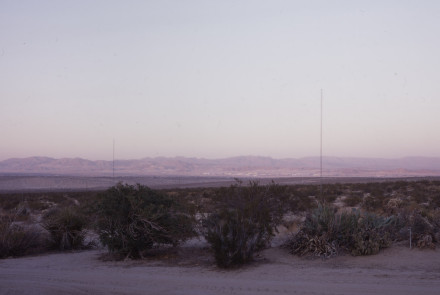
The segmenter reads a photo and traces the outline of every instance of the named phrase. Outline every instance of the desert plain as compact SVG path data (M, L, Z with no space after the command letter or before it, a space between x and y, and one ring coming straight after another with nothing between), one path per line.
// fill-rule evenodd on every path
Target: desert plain
M275 236L270 247L256 254L252 262L241 267L226 269L217 267L209 245L203 238L194 238L175 248L160 249L157 253L140 260L127 259L121 260L108 259L107 249L98 246L90 250L52 251L15 258L0 259L0 294L171 294L338 294L440 294L440 251L436 249L420 249L403 241L394 244L375 255L361 256L353 256L345 254L329 258L316 257L308 255L300 257L291 254L281 245L291 232L284 229ZM399 187L403 185L403 192L407 182L399 179L399 182L384 185ZM70 198L67 194L61 198L67 202L72 202L72 197L81 193L76 191ZM196 193L202 193L204 189L194 189ZM352 179L347 182L347 187L351 187ZM334 198L335 202L341 201L341 197ZM434 188L437 182L432 182L430 187ZM361 187L369 187L364 182ZM18 193L19 198L26 193ZM343 192L345 186L339 185Z

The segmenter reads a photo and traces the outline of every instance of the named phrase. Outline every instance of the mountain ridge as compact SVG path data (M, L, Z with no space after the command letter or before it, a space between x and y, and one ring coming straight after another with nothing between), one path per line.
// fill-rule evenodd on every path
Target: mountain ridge
M115 174L120 175L156 175L160 176L173 175L198 176L267 177L320 176L320 157L288 158L277 159L261 156L237 156L226 158L213 159L189 157L147 157L139 159L114 160ZM440 176L440 158L432 157L409 157L389 159L383 158L337 157L323 157L323 175L328 176L373 176L377 177L408 176ZM90 160L78 157L74 158L28 157L26 158L12 158L0 161L0 173L5 174L11 173L22 174L46 174L105 176L113 175L113 161L99 160Z

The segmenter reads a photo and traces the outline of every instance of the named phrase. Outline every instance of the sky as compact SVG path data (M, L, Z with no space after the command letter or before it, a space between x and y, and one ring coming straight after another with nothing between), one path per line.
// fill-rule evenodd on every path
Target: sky
M320 155L321 97L322 89L322 139L324 156L396 158L410 156L440 157L440 1L375 0L365 1L281 1L277 0L223 1L200 0L116 1L48 1L0 0L0 160L16 157L45 156L57 158L78 157L94 160L112 160L114 143L116 159L135 159L147 157L175 157L221 158L244 155L265 156L276 158L300 158Z

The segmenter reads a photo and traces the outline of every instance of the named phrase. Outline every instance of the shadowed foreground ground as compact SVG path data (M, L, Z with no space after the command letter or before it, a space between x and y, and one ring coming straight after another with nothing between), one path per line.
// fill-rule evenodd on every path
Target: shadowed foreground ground
M228 271L218 270L204 249L191 249L192 253L196 255L200 250L200 264L197 259L181 263L182 259L177 261L178 266L174 266L170 261L156 260L108 262L99 259L103 252L99 250L60 254L52 254L14 259L0 260L0 294L180 294L366 294L440 294L440 250L410 250L401 246L395 246L375 256L357 257L346 256L325 260L293 257L280 248L273 248L263 252L256 263L241 269Z

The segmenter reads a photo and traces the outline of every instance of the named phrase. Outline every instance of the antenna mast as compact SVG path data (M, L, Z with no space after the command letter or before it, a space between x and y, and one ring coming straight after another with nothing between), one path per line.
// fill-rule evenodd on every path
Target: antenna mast
M320 186L321 200L323 200L323 196L322 179L322 174L323 176L322 169L322 134L323 134L322 130L323 122L322 118L323 114L323 91L321 88L321 97L320 106L321 110L320 117Z
M113 153L112 168L112 173L113 183L114 181L115 173L114 175L115 169L113 168L115 168L114 164L115 154L115 141L113 137Z

